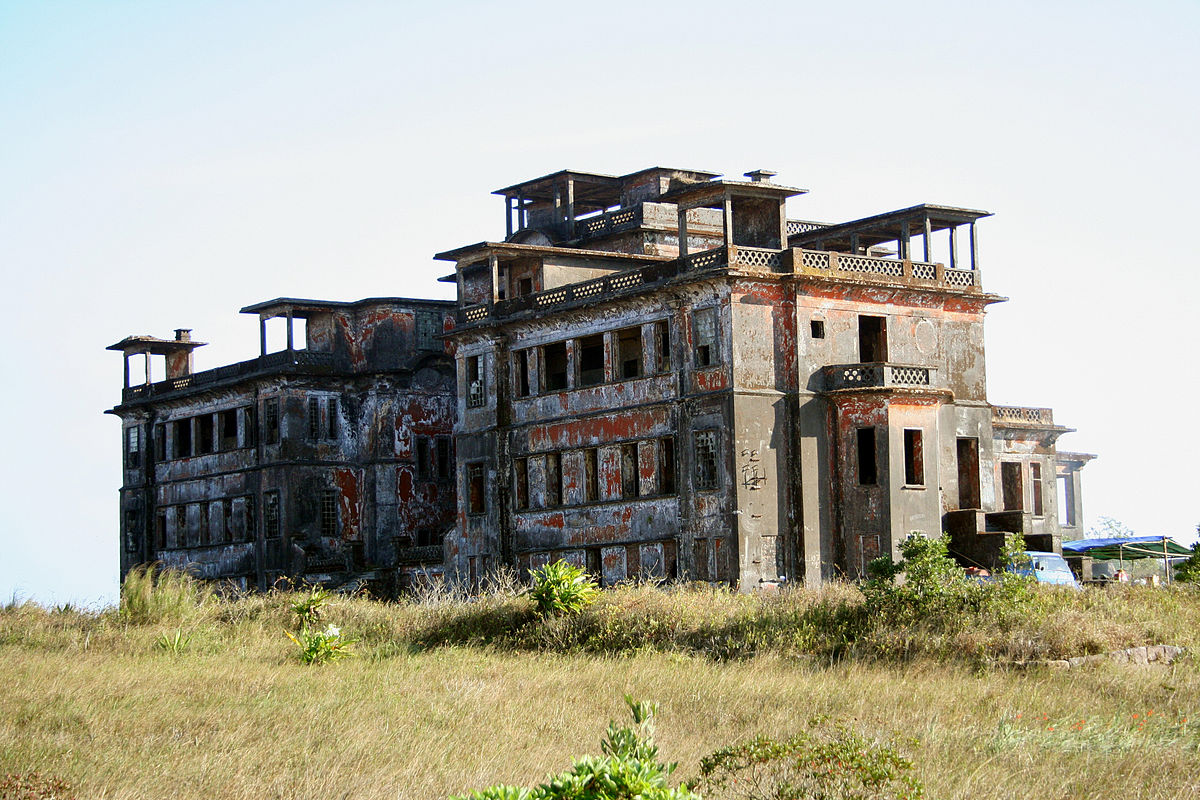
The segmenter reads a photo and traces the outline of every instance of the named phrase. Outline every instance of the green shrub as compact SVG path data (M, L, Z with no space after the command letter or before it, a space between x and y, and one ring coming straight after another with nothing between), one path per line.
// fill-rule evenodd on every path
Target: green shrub
M179 620L195 616L213 597L212 588L185 572L153 565L131 567L121 586L119 614L125 620L134 624L152 624L171 619Z
M543 616L578 613L595 601L599 594L599 589L595 581L586 571L562 560L531 570L532 585L529 590L529 594L534 601L538 613Z
M332 593L322 587L317 586L312 588L296 602L291 605L291 609L297 615L301 628L312 625L320 621L322 609L327 605Z
M1200 583L1200 539L1193 546L1191 555L1186 559L1175 566L1175 571L1174 576L1176 581L1191 583ZM1200 526L1197 526L1197 533L1200 534Z
M880 744L840 725L829 726L820 718L810 723L810 730L783 740L760 735L748 741L720 749L701 760L700 777L689 784L692 790L700 789L709 800L803 800L808 797L828 800L913 800L924 796L924 786L912 773L913 763L898 752L891 743Z
M610 721L601 749L604 755L600 757L586 756L576 760L571 770L550 778L547 782L533 789L510 786L495 786L466 795L454 797L450 800L700 800L699 796L684 788L671 788L665 783L677 764L658 762L658 749L654 741L653 716L657 708L652 704L634 701L627 695L625 699L636 727L622 726Z
M340 628L330 625L323 631L311 631L304 627L296 634L285 630L285 635L299 647L298 657L303 664L318 664L341 659L355 654L350 648L357 641L341 635Z

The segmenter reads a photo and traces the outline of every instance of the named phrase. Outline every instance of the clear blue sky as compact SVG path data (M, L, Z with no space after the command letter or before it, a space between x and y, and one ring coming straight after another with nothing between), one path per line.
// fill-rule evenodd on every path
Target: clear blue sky
M282 295L345 299L376 295L449 296L431 253L503 233L502 203L490 190L564 167L617 174L656 164L740 173L764 167L812 193L791 202L791 216L834 221L929 201L992 210L980 229L985 288L1013 298L988 313L989 392L994 403L1054 406L1057 421L1079 429L1059 446L1101 455L1084 471L1087 522L1108 514L1142 534L1165 533L1190 542L1199 519L1195 425L1197 256L1188 235L1200 221L1197 88L1200 84L1200 2L826 3L257 2L0 2L0 254L7 302L0 317L4 428L0 515L0 596L110 603L116 596L120 423L100 413L120 400L121 358L103 348L131 333L169 336L176 326L195 329L198 369L256 355L257 321L235 313L240 306Z

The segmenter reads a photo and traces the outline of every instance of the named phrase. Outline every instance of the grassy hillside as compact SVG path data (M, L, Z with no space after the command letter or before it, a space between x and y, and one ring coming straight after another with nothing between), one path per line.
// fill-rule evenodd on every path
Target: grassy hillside
M625 588L607 593L579 617L542 620L504 586L472 602L441 595L393 605L362 598L339 598L323 609L323 619L357 640L357 658L322 665L302 666L284 630L296 630L295 593L219 599L185 584L172 594L98 613L12 604L0 612L0 773L17 773L32 781L62 780L76 797L437 798L498 782L532 784L596 748L607 720L625 718L623 694L659 702L658 739L663 756L681 762L676 778L695 776L701 756L754 734L788 735L822 713L869 737L891 742L912 759L930 797L1192 797L1200 790L1200 676L1189 657L1172 666L1013 670L996 664L1029 657L1068 656L1148 643L1198 645L1200 596L1193 591L1116 587L1082 593L1035 591L1015 615L1004 608L980 607L967 626L917 618L902 629L879 630L860 615L864 598L853 586L749 598L706 589Z

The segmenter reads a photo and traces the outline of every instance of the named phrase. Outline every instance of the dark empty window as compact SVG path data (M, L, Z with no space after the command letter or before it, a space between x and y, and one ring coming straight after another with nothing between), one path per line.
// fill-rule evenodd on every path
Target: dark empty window
M174 547L179 548L188 546L188 523L187 506L178 504L175 508L175 534Z
M630 379L640 377L642 373L642 339L640 326L621 330L617 332L618 362L621 379Z
M543 386L545 390L553 391L564 390L568 385L568 362L565 342L558 342L544 346L542 350L542 364Z
M481 463L467 464L466 476L467 480L468 509L470 514L485 514L485 502L483 468Z
M423 480L430 480L433 474L432 461L431 442L429 437L421 436L415 437L415 450L416 470L418 479Z
M485 388L482 357L477 355L466 357L465 364L466 369L467 407L482 407L485 403Z
M887 362L887 350L886 317L862 315L859 319L859 339L860 361L864 363Z
M1042 476L1042 466L1040 462L1030 462L1030 476L1032 499L1032 512L1034 516L1044 516L1044 506Z
M656 372L662 373L671 372L671 340L669 320L659 320L654 323L656 363Z
M697 489L716 489L718 484L717 437L719 433L715 430L704 430L695 432L696 474L695 483Z
M584 485L584 498L586 502L593 502L598 500L598 453L596 448L588 448L583 451Z
M878 481L876 431L874 427L857 429L857 450L858 484L863 485L877 485Z
M821 339L825 338L825 324L823 320L814 320L816 319L810 321L810 334L812 339Z
M163 461L167 460L167 452L166 427L165 423L156 423L153 429L155 458L159 461Z
M921 430L913 429L904 429L904 450L905 484L911 486L925 486L923 451L923 435Z
M531 294L533 291L533 282L531 278L522 278L518 280L518 295L523 296Z
M318 399L314 397L308 399L308 416L307 420L308 428L308 435L311 440L319 440L321 432L320 404Z
M639 497L640 492L640 471L638 467L638 447L636 443L627 443L620 446L621 497L627 499Z
M233 541L235 536L234 527L234 507L232 498L226 498L221 501L222 510L221 514L222 518L219 532L219 536L214 538L215 543L223 543Z
M173 454L176 459L189 457L192 453L192 419L176 420L173 424L173 444L174 442Z
M209 504L205 503L200 503L198 509L198 543L203 546L210 544L210 523Z
M277 538L281 536L280 496L279 491L269 491L264 493L263 504L264 537L269 538Z
M339 399L335 398L329 398L327 402L327 438L332 439L336 439L339 433L340 421Z
M436 472L438 479L443 480L447 479L452 475L453 459L450 437L441 436L436 438Z
M695 310L693 317L695 357L695 366L700 367L705 367L718 363L719 356L716 326L716 309L711 307Z
M514 354L516 364L517 394L521 397L526 397L532 395L530 382L529 363L529 356L531 351L519 351Z
M126 466L129 468L137 468L141 466L141 451L142 447L141 438L141 426L136 425L127 428L125 432L126 442Z
M264 439L266 444L277 444L280 439L280 405L277 397L264 401L263 410Z
M518 510L529 509L529 489L528 458L518 458L513 461L514 467L514 484L515 506Z
M561 457L559 453L555 452L546 454L545 482L546 486L546 507L554 507L562 504L563 500L561 464Z
M589 386L599 384L604 381L604 337L600 334L585 337L578 340L579 356L579 386Z
M658 489L661 494L674 494L676 490L675 479L675 448L674 437L664 437L658 441Z
M220 450L226 450L236 449L238 445L238 430L237 409L229 409L219 412L218 418L218 431Z
M257 533L256 498L253 496L246 496L243 501L244 519L244 524L241 533L241 538L246 541L255 540Z
M321 536L329 538L337 538L340 534L338 515L338 492L334 488L321 491L320 502L320 524Z
M1001 477L1003 510L1024 510L1022 465L1017 462L1001 462Z
M959 509L979 509L981 505L979 471L978 438L958 438L956 443L959 498Z
M196 435L197 439L196 444L196 452L203 454L213 453L214 449L214 414L205 414L196 418L197 428Z
M242 409L244 438L243 447L254 447L257 443L256 437L257 431L254 406L247 406Z

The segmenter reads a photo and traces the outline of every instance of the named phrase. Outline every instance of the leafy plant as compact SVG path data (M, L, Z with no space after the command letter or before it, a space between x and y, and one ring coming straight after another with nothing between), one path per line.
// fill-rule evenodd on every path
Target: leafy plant
M810 722L810 730L781 740L761 735L747 741L720 749L701 760L700 777L689 784L690 789L702 789L705 797L723 800L802 800L806 798L870 800L913 800L924 796L924 786L912 773L913 763L889 744L880 744L840 725L829 726L823 717Z
M178 656L185 652L192 638L190 635L184 636L182 629L176 629L173 635L168 636L168 633L161 633L156 641L156 646L160 649L174 656Z
M307 595L291 605L292 611L297 615L301 628L314 625L320 621L322 609L327 605L332 593L320 586L311 588Z
M538 613L544 616L555 614L577 614L595 601L599 594L599 589L595 581L586 571L563 560L560 560L531 571L532 585L528 591L536 606Z
M311 631L305 626L296 634L285 630L285 635L299 647L298 657L303 664L318 664L341 659L354 655L351 647L357 640L342 636L340 628L329 624L324 631Z
M655 704L635 701L627 695L625 701L633 717L634 727L620 726L610 721L605 737L601 743L602 757L585 756L575 761L572 769L551 778L534 789L500 785L452 798L452 800L700 800L699 796L685 788L671 788L665 783L677 764L658 762L658 749L654 741L653 717L656 711Z

